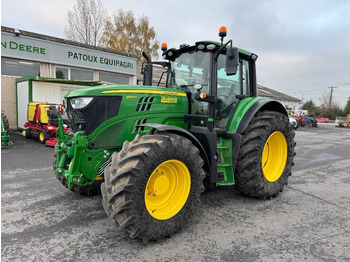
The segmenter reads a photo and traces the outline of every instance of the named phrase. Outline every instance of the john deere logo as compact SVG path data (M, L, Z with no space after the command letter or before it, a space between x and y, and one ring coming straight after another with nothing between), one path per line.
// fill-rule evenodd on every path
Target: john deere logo
M18 43L14 41L8 41L10 42L5 41L3 42L1 42L2 47L6 49L17 50L25 52L42 54L45 55L46 53L46 49L41 47L34 46Z
M177 98L169 97L161 97L161 103L177 103Z

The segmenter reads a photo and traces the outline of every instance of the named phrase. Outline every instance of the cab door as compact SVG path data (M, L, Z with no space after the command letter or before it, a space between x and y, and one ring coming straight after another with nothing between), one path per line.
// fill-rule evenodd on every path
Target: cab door
M218 58L217 69L217 101L215 119L215 127L218 128L227 130L232 118L236 108L241 99L247 97L252 96L252 84L251 86L252 78L250 61L246 58L240 54L239 66L236 75L227 76L225 68L226 62L226 57L224 54L220 54Z

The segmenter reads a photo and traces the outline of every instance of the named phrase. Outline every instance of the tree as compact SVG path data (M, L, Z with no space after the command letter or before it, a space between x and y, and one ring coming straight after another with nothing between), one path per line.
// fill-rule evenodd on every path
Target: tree
M68 11L67 19L68 21L68 26L65 27L65 34L68 39L90 45L97 46L99 43L105 22L107 17L107 13L105 9L102 4L101 0L77 0L76 4L71 11Z
M312 100L313 99L311 99L307 101L302 105L301 109L304 110L308 110L309 114L313 114L316 108L316 106Z
M140 58L142 51L144 51L153 57L158 58L159 43L156 39L156 34L154 28L149 25L149 21L148 17L144 15L137 19L134 15L132 11L124 11L120 8L112 17L106 21L104 32L102 37L101 42L105 47L110 49L135 55L136 57Z
M339 104L333 101L331 103L331 93L329 92L330 93L326 93L322 96L321 101L322 103L320 107L320 114L322 117L326 117L330 119L335 119L336 116L339 116L343 114L343 112L341 108L340 109Z
M350 114L350 97L349 97L347 102L345 106L343 112L344 110L344 115Z

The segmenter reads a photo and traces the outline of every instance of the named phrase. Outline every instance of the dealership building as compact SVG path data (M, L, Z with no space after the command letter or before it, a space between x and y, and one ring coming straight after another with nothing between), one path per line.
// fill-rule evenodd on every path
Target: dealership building
M17 125L18 105L19 98L17 92L19 90L18 83L22 83L21 78L27 76L36 76L38 81L35 81L36 85L28 89L28 99L32 101L37 101L36 98L40 98L49 103L62 103L61 99L67 92L76 88L80 88L92 85L98 81L109 83L124 84L137 84L137 78L136 74L137 68L137 60L134 56L105 49L49 36L1 26L1 108L9 118L10 126L15 129ZM40 86L47 84L47 88L38 88L39 80L41 81Z

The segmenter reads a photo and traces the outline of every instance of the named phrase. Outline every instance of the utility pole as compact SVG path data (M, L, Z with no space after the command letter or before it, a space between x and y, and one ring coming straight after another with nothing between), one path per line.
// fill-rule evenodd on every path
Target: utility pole
M333 88L337 88L337 86L333 86L328 88L332 89L331 90L330 98L329 109L330 109L332 104L332 100Z

